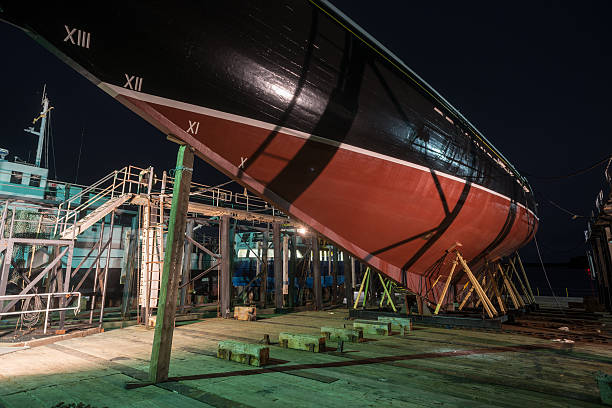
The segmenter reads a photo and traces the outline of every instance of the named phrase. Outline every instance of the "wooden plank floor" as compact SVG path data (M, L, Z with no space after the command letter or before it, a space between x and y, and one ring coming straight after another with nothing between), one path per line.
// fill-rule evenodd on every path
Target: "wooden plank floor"
M599 395L594 375L598 371L612 373L612 348L602 345L576 344L571 351L561 350L557 343L532 337L486 332L416 326L409 336L368 336L367 341L357 344L345 343L344 354L334 351L317 354L271 346L272 365L264 368L251 367L214 358L218 341L228 339L256 342L268 334L275 343L279 332L318 333L321 326L350 327L345 309L328 312L303 312L273 317L254 322L213 319L178 327L175 331L170 377L192 376L196 378L129 390L124 389L125 383L146 379L154 331L135 326L21 351L0 355L0 407L50 408L59 402L89 404L94 407L310 407L385 406L402 407L558 407L599 407Z

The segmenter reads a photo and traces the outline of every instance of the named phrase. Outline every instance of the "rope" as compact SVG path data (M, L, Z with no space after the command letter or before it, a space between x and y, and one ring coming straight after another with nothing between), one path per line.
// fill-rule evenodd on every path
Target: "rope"
M546 180L551 181L564 179L569 178L586 173L605 163L610 161L612 160L612 156L609 155L604 158L586 168L576 171L572 173L561 176L552 176L554 177L546 176L539 176L525 172L525 171L521 170L521 173L534 178L542 180Z
M572 219L581 218L586 218L586 216L576 214L562 207L551 200L549 199L547 199L548 202L557 208L566 213L572 216Z
M539 247L536 236L534 234L534 243L535 243L539 259L543 272L552 295L560 311L565 315L563 311L555 294L547 274L541 255Z

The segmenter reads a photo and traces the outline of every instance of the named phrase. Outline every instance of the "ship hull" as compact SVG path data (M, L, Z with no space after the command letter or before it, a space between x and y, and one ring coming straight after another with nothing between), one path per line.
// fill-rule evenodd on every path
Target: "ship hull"
M461 252L475 269L515 251L530 240L538 227L534 201L526 181L516 172L508 161L450 104L392 54L326 2L301 0L275 1L232 1L210 4L151 2L116 3L103 18L91 15L88 6L76 1L59 10L51 4L33 14L20 2L5 2L0 17L18 26L112 96L164 132L193 146L204 160L412 291L434 299L442 284L429 291L438 277L447 274L451 262L437 264L449 248L461 244Z
M432 272L431 267L453 247L458 248L476 271L487 261L493 261L511 254L530 240L535 232L537 219L527 207L489 189L411 162L400 161L378 153L336 143L296 131L242 117L140 93L105 84L116 99L159 127L162 132L178 136L195 148L202 158L317 231L396 281L434 300L443 286L434 284L439 275L448 273L451 258L438 270ZM305 173L286 178L286 184L278 184L279 177L304 149L312 149L312 155L331 157L324 168L307 188L300 185ZM282 196L282 191L299 188L299 198L290 203ZM240 167L265 145L265 150L246 172ZM200 124L196 134L188 133L178 125L189 121ZM275 182L276 190L269 189Z

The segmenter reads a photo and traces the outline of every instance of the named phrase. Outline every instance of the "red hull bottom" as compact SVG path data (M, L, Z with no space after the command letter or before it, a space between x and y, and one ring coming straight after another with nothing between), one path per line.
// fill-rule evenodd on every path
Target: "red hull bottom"
M369 151L316 138L288 129L275 129L272 125L113 87L111 94L167 134L172 134L194 147L201 157L226 174L259 194L277 206L396 281L404 283L412 291L424 295L438 275L447 276L451 262L450 258L431 275L431 267L456 243L461 244L461 253L469 262L487 250L486 258L480 255L473 266L478 270L486 260L492 261L512 253L531 239L537 227L537 218L521 204L511 204L509 198L477 185L468 185L461 179ZM270 187L278 184L278 177L308 143L314 154L333 154L323 169L316 169L317 175L291 202ZM426 295L432 300L436 299L443 285L439 284ZM302 171L305 179L314 170L306 165ZM294 181L300 187L299 172ZM279 190L291 190L292 186L285 186ZM246 161L249 166L240 167Z

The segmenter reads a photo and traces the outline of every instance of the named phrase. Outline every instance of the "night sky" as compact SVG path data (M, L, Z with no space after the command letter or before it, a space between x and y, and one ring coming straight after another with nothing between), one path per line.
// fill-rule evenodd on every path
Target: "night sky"
M612 153L612 136L610 132L612 83L610 77L612 70L610 7L608 2L510 2L422 2L333 0L334 4L397 55L459 110L528 178L536 193L541 221L538 238L545 262L564 262L573 256L584 255L583 236L587 219L572 217L551 205L550 200L578 215L588 215L603 184L603 165L581 176L551 181L541 177L562 176L590 166ZM128 164L168 169L174 166L176 145L165 140L165 136L103 92L15 28L0 23L1 70L0 89L0 145L23 159L32 159L36 148L36 138L22 131L39 112L42 87L46 83L53 107L53 134L56 159L51 158L50 177L71 182L90 183L112 171ZM221 183L226 178L199 159L196 164L195 180L209 184ZM533 243L521 251L527 261L537 261ZM75 170L82 139L79 174Z

